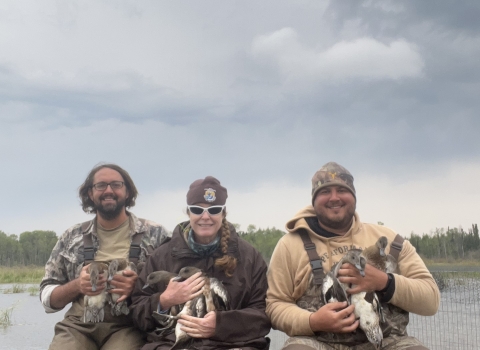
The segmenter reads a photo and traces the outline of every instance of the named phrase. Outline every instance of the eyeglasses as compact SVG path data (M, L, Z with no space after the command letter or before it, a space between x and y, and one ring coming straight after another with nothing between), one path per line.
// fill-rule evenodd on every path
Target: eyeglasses
M104 191L109 185L112 190L117 190L122 188L124 184L124 182L120 181L113 181L109 183L104 182L100 182L92 185L92 187L99 191Z
M224 210L225 206L215 206L205 207L197 206L189 205L191 206L187 206L187 207L189 211L190 212L195 215L203 215L206 210L210 216L211 214L212 216L220 214Z

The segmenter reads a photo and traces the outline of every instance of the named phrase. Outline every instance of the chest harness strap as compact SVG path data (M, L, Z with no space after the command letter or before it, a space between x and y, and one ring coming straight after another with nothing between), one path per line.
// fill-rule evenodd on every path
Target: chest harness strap
M88 221L83 223L81 227L83 235L84 254L84 265L87 265L94 261L95 252L94 249L92 236L91 232L87 233L91 225L93 225L93 221ZM141 243L144 232L138 232L133 235L129 251L129 261L137 265L141 252ZM149 245L147 249L151 254L150 250L153 251L153 247ZM145 220L143 219L139 219L144 226Z
M325 276L323 268L322 261L316 251L316 246L311 240L307 231L303 229L297 231L301 238L304 244L304 247L308 255L312 269L313 277L313 281L315 285L321 285Z

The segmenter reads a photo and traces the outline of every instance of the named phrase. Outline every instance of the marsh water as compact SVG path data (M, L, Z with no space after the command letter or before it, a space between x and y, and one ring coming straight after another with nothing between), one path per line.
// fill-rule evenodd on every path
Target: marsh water
M478 330L480 326L480 279L475 275L452 272L444 274L437 281L441 290L441 303L439 311L434 317L423 317L412 314L408 328L408 332L422 341L432 350L480 349L480 334ZM15 294L2 294L5 289L11 288L11 285L0 285L0 311L13 306L11 317L12 326L4 327L0 326L0 349L11 350L46 350L52 338L55 323L62 319L66 310L52 314L46 314L37 296L30 296L28 292ZM272 331L270 335L272 341L270 350L280 350L287 336L279 331Z

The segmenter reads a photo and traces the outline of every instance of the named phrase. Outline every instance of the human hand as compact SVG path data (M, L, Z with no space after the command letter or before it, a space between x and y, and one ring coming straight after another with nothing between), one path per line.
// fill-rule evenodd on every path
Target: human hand
M182 325L181 330L185 332L190 336L194 338L208 338L212 337L215 333L216 325L216 312L212 311L208 313L202 318L199 318L183 314L182 314L180 320L176 321Z
M386 273L377 269L370 264L366 264L364 271L366 276L362 277L359 271L352 265L348 263L344 263L341 267L338 272L337 276L339 281L348 284L354 285L354 288L347 289L347 293L351 294L355 294L361 292L365 292L382 290L386 286L388 279L388 277Z
M315 332L318 331L338 333L347 333L352 332L359 326L359 321L355 319L354 309L354 305L347 306L347 302L334 302L332 303L327 303L318 310L310 315L310 319L309 320L311 329Z
M105 288L106 278L105 273L100 274L98 278L95 291L92 290L92 286L90 278L90 275L88 271L89 265L87 265L82 268L80 275L77 279L77 287L80 293L84 295L93 296L100 294Z
M175 305L183 304L183 303L196 297L202 293L202 288L205 283L205 279L201 276L203 272L198 272L184 281L180 282L174 281L171 279L166 289L160 296L160 304L163 310L165 310Z
M121 302L129 297L133 290L138 277L137 273L131 270L123 270L121 274L115 274L110 282L110 284L113 288L108 291L110 293L114 293L120 295L120 297L117 301L117 303Z

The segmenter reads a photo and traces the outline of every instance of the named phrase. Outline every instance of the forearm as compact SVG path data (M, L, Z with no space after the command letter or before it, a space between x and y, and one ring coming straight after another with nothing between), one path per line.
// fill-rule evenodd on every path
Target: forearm
M406 240L399 258L398 269L399 274L395 276L395 291L390 302L391 303L407 311L426 316L433 315L437 312L440 301L440 293L434 279L422 260L416 252L414 247Z
M290 336L305 335L310 336L314 334L310 326L310 317L312 312L301 308L292 302L287 302L279 300L275 300L267 298L267 307L266 312L271 320L273 328L284 332ZM293 323L292 320L296 320Z
M62 309L68 304L76 299L81 295L80 290L80 285L78 277L77 279L71 281L65 284L59 286L55 288L52 292L50 296L50 304L51 308L56 309Z
M440 299L440 295L436 284L433 279L426 278L424 279L410 279L404 276L399 275L395 275L395 291L390 302L391 303L407 311L424 316L430 316L435 314L438 310Z

